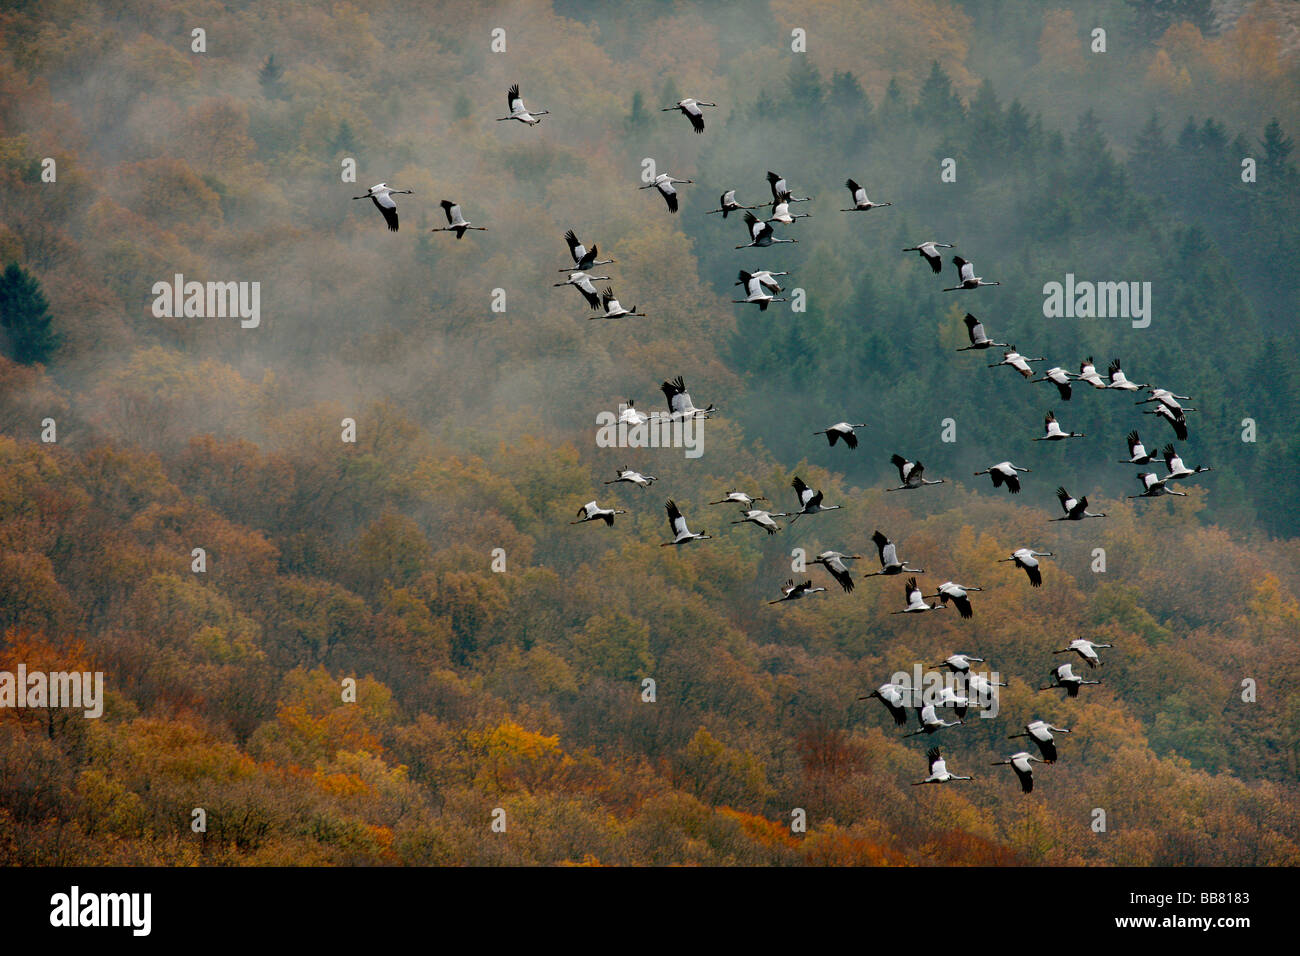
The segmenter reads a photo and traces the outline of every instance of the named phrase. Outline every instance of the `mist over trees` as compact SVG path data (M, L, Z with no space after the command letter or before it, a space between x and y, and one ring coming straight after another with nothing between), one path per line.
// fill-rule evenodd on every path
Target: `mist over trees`
M1300 863L1300 701L1291 666L1300 619L1300 362L1293 347L1300 259L1300 64L1291 5L1274 2L770 1L719 3L218 2L197 12L174 0L92 4L9 4L0 24L0 668L104 670L109 700L99 721L45 710L0 709L0 861L10 863L1269 864ZM1007 682L1000 716L943 732L956 771L1006 754L1007 735L1037 716L1076 730L1030 796L986 766L962 789L906 786L924 773L924 748L902 738L877 701L856 701L894 673L958 650L979 651ZM1213 465L1180 499L1138 502L1122 436L1136 426L1153 449L1174 436L1132 400L1078 386L1071 402L959 348L969 310L998 338L1073 371L1085 356L1193 397L1187 460ZM772 609L795 547L868 554L877 527L933 573L985 586L972 621L897 618L898 578ZM657 409L660 381L679 375L720 413L703 426L704 450L598 448L594 417L626 400ZM1151 320L1046 317L1043 286L1065 279L1151 282ZM731 187L743 204L766 201L769 169L810 197L788 245L748 251L740 218L703 215ZM155 283L260 282L262 322L154 315ZM599 323L561 279L568 228L609 256L617 294L650 317ZM740 487L791 509L795 472L845 508L767 536L709 501ZM1039 693L1056 648L1079 636L1112 643L1102 684L1074 700ZM907 246L948 240L1002 286L952 295ZM807 311L731 305L738 268L788 269ZM666 494L715 537L691 550L662 549ZM1108 520L1053 526L1057 483L1104 506ZM923 460L941 488L893 496L892 452ZM1014 499L969 475L1007 456L1034 469ZM1031 542L1058 553L1037 592L1002 557ZM641 182L644 159L683 179L676 217ZM391 234L362 192L381 180L400 188L401 231ZM512 82L548 117L536 129L497 121ZM485 233L439 236L442 198L459 201ZM810 433L842 418L870 423L852 453ZM699 137L668 106L685 95L718 102ZM1031 447L1049 408L1089 439ZM613 526L567 524L591 498L627 511ZM841 215L849 176L892 207ZM651 490L602 484L624 465L660 476ZM790 832L792 808L807 810L808 833ZM1115 822L1105 834L1089 828L1098 806Z

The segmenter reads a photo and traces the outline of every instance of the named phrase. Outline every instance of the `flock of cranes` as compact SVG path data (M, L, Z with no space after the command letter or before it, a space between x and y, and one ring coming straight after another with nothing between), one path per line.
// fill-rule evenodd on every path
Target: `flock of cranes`
M1001 361L987 363L989 368L1011 367L1029 384L1051 383L1062 402L1071 402L1080 383L1101 391L1148 392L1136 405L1170 423L1179 442L1187 440L1188 396L1127 378L1118 358L1109 362L1104 379L1090 355L1074 374L1055 364L1036 378L1033 365L1047 359L1026 357L1015 344L991 340L980 320L968 312L964 318L969 343L957 352L1003 349ZM972 668L984 658L958 652L931 667L948 672L941 688L924 692L905 683L886 683L859 700L879 699L897 726L906 728L910 711L920 725L903 736L931 735L964 724L969 708L983 712L997 689L1008 685ZM779 233L814 214L791 209L814 198L795 194L784 175L768 171L769 202L742 204L734 187L725 190L707 215L741 213L748 240L735 249L766 248L799 241ZM891 613L915 615L954 608L963 621L975 617L973 596L985 588L946 580L927 595L918 576L927 572L900 558L898 544L878 529L872 535L880 567L858 576L905 576L903 605ZM775 511L767 497L733 489L708 504L739 507L733 525L752 524L773 536L802 517L843 509L797 475L792 478L795 511ZM574 286L601 320L646 315L619 303L607 276L591 271L618 260L600 257L597 245L586 246L571 229L564 235L573 265L556 270L568 276L554 287ZM1033 790L1033 763L1052 764L1058 759L1055 735L1071 731L1037 718L1008 739L1028 738L1039 752L1018 751L991 765L1012 767L1025 794ZM1143 490L1129 499L1186 495L1171 485L1210 470L1207 466L1188 467L1171 443L1161 450L1167 473L1137 472ZM781 299L783 271L741 269L735 284L743 290L735 304L757 305L762 312ZM681 375L662 382L668 411L654 413L659 418L683 423L710 417L715 406L696 407ZM865 556L827 549L813 559L846 594L855 590L854 563ZM692 531L680 506L670 496L665 504L671 538L659 546L679 548L714 538L707 530ZM927 478L923 463L896 453L890 457L901 482L886 491L915 491L946 483L944 478ZM1071 699L1102 680L1082 677L1068 661L1052 668L1039 692L1062 688ZM1044 584L1041 560L1055 553L1021 546L998 563L1014 563L1035 590ZM1019 495L1027 469L1005 459L973 474L990 478L994 487ZM399 230L395 196L412 193L380 183L353 199L371 199L391 231ZM940 292L973 292L1002 283L979 276L969 258L951 255L958 282ZM844 420L811 433L852 452L861 444L858 431L870 425ZM1063 514L1052 521L1075 521L1108 516L1089 509L1089 501L1060 487L1055 490ZM671 215L680 210L678 187L694 181L661 172L639 189L656 189ZM786 580L772 606L832 592L811 578ZM930 774L913 785L974 780L974 776L951 773L937 745L925 751ZM1098 650L1113 646L1078 637L1051 654L1076 654L1090 671L1101 666ZM508 90L509 119L535 128L550 111L526 108L517 83ZM683 113L697 134L705 132L704 110L718 105L688 96L662 111ZM944 253L957 243L926 240L901 251L917 253L937 276L942 273ZM627 509L604 507L594 499L579 507L573 525L602 520L609 528ZM459 203L443 200L447 224L432 231L454 232L459 240L470 230L485 230L465 219ZM853 204L840 212L859 213L890 207L892 202L873 202L862 185L850 177L845 182ZM1036 443L1086 439L1086 434L1064 428L1050 409ZM1128 457L1119 463L1151 467L1160 459L1147 451L1135 428L1127 434ZM605 485L632 484L644 491L659 478L624 466ZM650 420L629 398L618 420L635 426ZM950 709L956 720L944 719Z

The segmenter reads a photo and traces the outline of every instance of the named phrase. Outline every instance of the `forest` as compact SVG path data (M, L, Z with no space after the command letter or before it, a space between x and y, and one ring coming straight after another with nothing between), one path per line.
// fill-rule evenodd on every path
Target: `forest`
M647 2L406 0L9 0L0 24L0 670L104 672L104 713L0 706L0 864L11 865L846 865L1294 866L1300 864L1300 692L1291 669L1300 629L1300 360L1293 345L1300 294L1300 13L1282 0L760 0ZM1193 398L1183 456L1214 468L1160 501L1138 500L1123 436L1138 427L1149 451L1176 439L1135 400L1075 385L1071 402L962 347L968 311L996 338L1072 371L1088 356ZM870 693L892 674L960 651L979 654L1005 683L996 720L972 719L937 736L962 785L919 787L930 739L906 738ZM871 571L879 528L927 575L980 586L974 617L898 614L901 578L861 577L850 594L810 567L825 594L772 607L796 549L863 554L854 571ZM596 415L625 403L661 408L660 384L681 375L699 406L716 403L696 459L675 448L601 448ZM1152 319L1047 317L1043 288L1066 279L1150 282ZM174 278L260 284L260 320L156 315L155 285ZM766 202L770 170L804 194L790 244L749 250L739 216L707 215L727 188L744 204ZM594 269L647 316L597 322L564 279L569 228L616 262ZM793 511L795 474L843 508L765 534L713 500L739 488ZM1017 748L1007 737L1036 717L1073 730L1029 794L993 762ZM1038 692L1061 647L1080 637L1108 644L1101 683L1074 697ZM954 243L1000 286L952 295L908 247L930 238ZM784 269L804 308L733 305L737 269ZM942 486L894 495L893 452L921 461ZM1032 470L1015 497L972 474L1005 457ZM666 549L665 497L712 539ZM404 190L396 233L360 195L380 181ZM538 127L498 122L511 83L545 116ZM1051 552L1039 589L1003 558L1024 545ZM682 180L676 216L642 179L646 162ZM1057 525L1059 483L1108 517ZM1032 445L1049 408L1087 440ZM686 95L714 103L701 136L670 106ZM445 235L441 199L455 200L484 232ZM838 420L867 423L854 450L812 434ZM891 207L843 215L849 176ZM591 499L626 512L613 523L569 524ZM608 483L624 467L658 476L652 487Z

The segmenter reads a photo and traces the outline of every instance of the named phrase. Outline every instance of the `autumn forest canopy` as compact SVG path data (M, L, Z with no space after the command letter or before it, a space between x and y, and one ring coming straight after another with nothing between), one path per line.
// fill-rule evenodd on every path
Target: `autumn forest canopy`
M1300 15L1281 0L793 0L240 2L14 0L0 9L0 671L103 671L105 713L0 707L0 862L9 865L371 864L1292 865L1300 864L1300 695L1292 668L1300 625L1300 360L1293 345L1300 292ZM1153 452L1175 436L1130 395L1076 385L1070 401L965 346L968 311L998 340L1073 372L1087 356L1192 398L1183 457L1214 467L1162 500L1139 500L1123 436L1135 427ZM870 692L895 674L960 651L979 653L1004 682L997 719L972 719L937 736L963 785L920 788L929 738L905 738ZM873 570L877 528L923 569L927 594L943 579L980 585L974 614L901 614L901 577L868 578L810 599L768 606L791 573L791 549L845 551ZM713 416L700 424L704 453L597 445L598 412L664 407L659 384L679 376ZM1045 315L1045 284L1149 282L1150 320ZM740 215L707 215L727 188L745 205L767 202L769 169L810 199L778 233L799 243L752 250ZM157 283L258 283L259 317L159 315ZM593 269L647 317L600 321L564 280L569 228L616 262ZM1037 717L1073 730L1030 794L991 762L1019 748L1006 738ZM771 511L796 511L795 474L842 508L766 534L715 501L732 488L768 496ZM1075 697L1038 692L1059 648L1080 637L1108 644L1102 683ZM761 310L738 304L737 269L783 269L786 302ZM944 485L895 495L894 452L918 460ZM666 549L665 497L712 539ZM972 474L1006 458L1031 469L1014 497ZM1000 286L947 295L955 250ZM1025 545L1053 553L1039 589L1003 558ZM1057 484L1087 498L1106 520L1058 523ZM398 232L360 194L381 181L400 189ZM644 181L645 162L680 179L676 216ZM910 247L927 238L958 244L937 277ZM843 215L849 176L891 207ZM1033 444L1050 409L1087 439ZM543 123L499 123L513 82ZM853 451L812 434L839 420L864 423ZM701 135L668 106L688 96L711 102ZM569 524L590 499L623 511L613 523ZM445 234L444 198L489 231ZM607 483L624 466L658 477L650 488Z

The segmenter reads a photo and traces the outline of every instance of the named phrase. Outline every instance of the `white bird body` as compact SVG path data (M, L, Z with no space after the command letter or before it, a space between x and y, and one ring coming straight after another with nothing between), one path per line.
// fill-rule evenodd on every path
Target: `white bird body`
M753 505L758 501L767 501L766 496L752 496L740 491L731 490L723 498L716 501L710 502L710 504L729 504L733 503L748 507Z
M987 337L982 324L973 314L967 313L963 320L966 326L970 342L968 346L956 349L956 351L977 350L985 350L992 347L1008 347L1006 343L992 341ZM939 271L936 267L935 272Z
M966 688L968 697L976 701L992 701L994 694L993 688L1007 686L1006 682L998 682L992 681L984 675L971 672L966 675Z
M974 476L989 475L995 488L1005 485L1011 494L1018 494L1020 490L1020 484L1019 473L1029 473L1030 469L1017 466L1009 461L1002 461L982 471L974 473Z
M673 500L669 499L666 503L666 509L671 529L674 535L674 540L661 544L661 547L678 546L691 541L707 539L713 537L705 532L695 533L690 532L683 516Z
M744 215L744 219L751 238L751 242L734 247L738 249L753 247L767 247L777 243L796 243L797 239L776 238L770 221L759 220L753 213L747 211Z
M932 734L944 728L960 725L964 722L960 719L951 722L945 721L938 716L936 708L933 704L927 704L917 709L921 728L903 736L914 736L920 734Z
M930 769L930 774L926 779L912 783L914 786L935 783L945 783L958 780L970 780L974 777L953 774L949 771L938 747L932 747L927 752Z
M1053 556L1051 552L1040 552L1027 548L1019 548L1007 559L999 559L999 563L1012 562L1018 567L1025 571L1032 586L1036 588L1041 587L1042 581L1039 558L1045 556Z
M1126 437L1127 446L1130 453L1130 459L1118 463L1136 464L1143 465L1148 464L1153 460L1151 455L1146 450L1136 430L1131 430Z
M1101 680L1087 680L1073 673L1072 664L1066 663L1059 665L1049 672L1049 677L1053 682L1046 686L1038 688L1039 692L1054 689L1064 689L1069 697L1077 697L1082 686L1089 684L1100 684Z
M1053 367L1044 372L1044 377L1030 380L1035 383L1050 382L1056 386L1063 401L1069 401L1072 396L1072 388L1070 375L1065 369L1058 367Z
M892 202L874 203L869 200L865 189L850 177L845 183L851 194L854 205L851 209L842 209L841 212L866 211L876 208L891 206ZM933 251L935 244L930 243Z
M767 531L768 534L774 534L781 530L781 526L773 519L777 517L784 517L786 513L775 513L762 509L743 509L742 518L731 522L732 524L747 523L753 523Z
M604 309L603 315L589 316L590 320L613 319L632 316L638 316L645 317L645 313L638 312L635 305L630 308L623 308L614 293L612 287L608 286L599 294L600 307Z
M924 569L908 568L905 561L898 559L896 544L877 529L873 534L872 539L877 546L882 569L867 576L886 575L894 575L902 573L925 573Z
M396 204L392 197L399 194L411 194L412 190L398 190L390 188L386 183L379 183L370 187L367 192L361 196L351 197L355 200L370 198L376 207L382 214L387 224L389 231L398 231L399 223Z
M796 215L791 213L789 208L791 201L790 195L785 192L773 205L773 211L767 222L775 221L787 225L793 224L798 218L810 218L812 214L802 214Z
M855 584L848 566L847 562L860 559L861 555L849 555L833 550L828 550L820 553L812 562L823 566L831 575L846 593L854 590Z
M1005 365L1012 367L1025 378L1032 378L1033 373L1032 369L1028 363L1032 361L1043 361L1043 358L1027 359L1012 347L1005 352L1001 362L989 364L989 369Z
M717 107L715 103L704 102L688 97L679 100L674 106L660 109L666 112L679 111L688 118L697 134L703 133L705 126L701 107Z
M1139 405L1157 402L1164 406L1171 411L1181 414L1187 411L1196 411L1196 409L1182 406L1180 400L1186 401L1190 400L1190 396L1178 395L1162 388L1148 388L1149 397L1134 404Z
M1132 391L1137 391L1149 386L1134 383L1127 379L1121 368L1119 359L1114 359L1108 367L1109 381L1108 388Z
M1053 651L1054 654L1071 653L1076 653L1092 668L1102 666L1102 662L1096 652L1097 648L1110 648L1114 645L1108 643L1104 644L1091 641L1087 639L1078 638L1071 641L1069 645L1065 648Z
M893 614L908 613L920 613L932 610L944 610L944 604L927 604L924 598L923 593L917 582L916 578L912 577L905 582L905 598L907 603L904 609L892 612Z
M769 171L767 177L774 203L781 201L783 195L787 197L787 202L800 202L809 201L813 197L793 197L792 192L785 178L779 174Z
M571 229L565 232L565 238L570 250L574 265L572 269L559 269L560 272L585 271L597 266L616 262L614 258L598 259L598 248L595 244L589 249L579 240L574 231Z
M578 520L569 523L576 524L594 520L604 520L608 526L613 526L615 515L626 514L625 510L608 509L600 507L594 499L582 506L578 511Z
M961 617L969 620L973 615L973 610L967 592L983 590L979 587L958 585L950 580L939 585L936 594L928 596L939 598L942 603L946 604L951 601L958 610Z
M783 598L768 602L770 605L792 600L797 600L812 594L827 591L825 587L813 587L811 580L796 584L791 578L782 589Z
M1138 495L1126 496L1131 499L1136 498L1152 498L1166 495L1179 496L1186 496L1186 492L1176 491L1166 484L1167 480L1160 479L1156 474L1148 472L1140 472L1136 477L1142 482L1144 490Z
M1208 466L1197 465L1194 469L1187 467L1172 444L1167 444L1163 450L1163 456L1169 473L1164 477L1163 481L1179 480L1213 470Z
M1084 433L1077 433L1064 431L1059 424L1053 411L1049 411L1044 417L1044 435L1033 439L1033 441L1054 441L1075 438L1081 438L1086 437Z
M931 480L924 478L924 467L922 463L907 460L901 455L893 454L890 461L896 466L899 471L901 485L896 487L885 489L889 491L898 490L914 490L929 485L935 485L944 483L944 479Z
M508 100L509 116L498 118L498 121L516 120L530 126L534 126L542 122L538 117L549 114L549 110L528 110L525 106L520 95L520 89L518 84L513 84L508 91Z
M891 683L884 683L870 694L859 698L858 700L879 699L891 714L897 726L905 726L907 721L907 708L911 705L912 689L908 686Z
M445 227L435 227L430 231L445 231L454 232L458 240L463 238L465 232L470 230L487 231L485 227L474 226L464 218L460 205L452 200L443 200L440 204L443 209L449 224Z
M956 653L931 667L944 667L956 674L969 674L971 663L984 663L986 659L963 653Z
M741 270L740 275L745 285L747 297L741 300L732 300L738 304L758 304L760 311L766 311L769 305L774 302L783 302L787 299L774 297L768 287L759 277Z
M649 487L657 478L652 475L646 475L634 470L623 468L617 472L616 479L605 481L604 484L612 484L622 482L626 482L635 484L644 489Z
M975 275L974 267L971 262L959 256L953 255L952 261L957 268L959 275L959 286L947 288L942 291L952 291L973 290L983 286L995 286L1001 283L996 281L987 281L981 277Z
M669 417L673 420L685 420L699 418L708 418L715 409L713 403L702 409L695 406L686 387L682 375L673 379L665 381L661 387L669 407Z
M825 435L830 446L834 447L837 442L842 440L849 449L855 449L859 443L854 429L867 427L865 423L850 423L846 421L840 421L824 429L813 433L815 435Z
M1077 499L1070 495L1063 486L1058 486L1056 494L1064 513L1064 517L1050 519L1054 521L1071 520L1081 520L1092 517L1107 517L1106 513L1094 513L1087 511L1088 501L1086 496Z
M1095 367L1092 357L1089 357L1080 364L1080 372L1076 375L1076 379L1082 381L1086 382L1095 388L1104 389L1108 387L1107 383L1100 376Z
M955 244L943 243L929 240L920 243L914 247L905 247L902 252L915 251L928 263L935 274L940 274L942 270L942 255L938 249L953 248Z
M675 214L678 210L678 198L675 184L691 184L692 180L675 178L665 173L660 173L649 183L638 188L643 189L655 188L664 199L670 213Z
M707 211L706 214L710 214L721 213L724 219L732 212L742 210L750 210L758 207L740 204L736 198L736 192L733 188L722 193L719 200L720 206L718 209Z
M1069 729L1057 727L1043 720L1034 720L1027 724L1023 733L1010 735L1007 739L1014 739L1027 737L1033 740L1043 757L1043 763L1054 763L1057 758L1054 733L1070 733Z
M649 422L649 417L635 408L633 399L627 399L624 408L620 413L617 423L624 423L633 426L638 426Z
M744 268L736 274L736 281L732 285L749 286L751 280L757 280L762 283L764 288L773 293L780 293L784 290L780 283L776 281L776 276L789 276L789 272L773 272L769 269L760 269L756 272L746 272Z
M831 510L837 510L843 506L837 505L822 505L823 493L819 490L815 491L806 485L801 478L796 475L792 481L792 487L798 496L800 504L800 511L793 515L791 525L801 515L818 513Z
M1023 792L1028 793L1032 792L1033 786L1033 775L1032 762L1044 763L1042 759L1033 756L1027 752L1021 751L1008 757L1001 761L993 763L992 766L1010 765L1016 773L1021 785Z
M553 287L561 287L572 284L577 289L592 308L600 308L600 298L593 281L610 280L610 276L593 276L583 271L570 272L565 282L555 283Z

